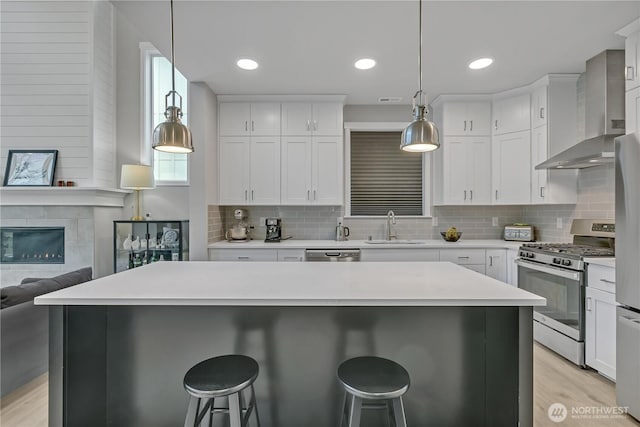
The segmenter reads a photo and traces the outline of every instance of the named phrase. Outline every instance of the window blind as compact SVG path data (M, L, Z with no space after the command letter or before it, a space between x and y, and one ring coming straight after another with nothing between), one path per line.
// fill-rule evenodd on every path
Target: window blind
M389 210L393 210L396 215L423 215L423 158L422 154L405 152L399 149L401 132L352 132L350 145L351 155L351 215L358 216L375 216L386 215Z

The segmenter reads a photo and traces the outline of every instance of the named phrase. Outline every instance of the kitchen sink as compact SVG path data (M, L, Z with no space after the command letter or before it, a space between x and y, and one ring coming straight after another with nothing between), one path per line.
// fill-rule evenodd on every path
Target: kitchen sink
M408 240L396 239L394 240L365 240L365 243L370 244L379 244L390 245L411 244L424 244L427 242L423 240Z

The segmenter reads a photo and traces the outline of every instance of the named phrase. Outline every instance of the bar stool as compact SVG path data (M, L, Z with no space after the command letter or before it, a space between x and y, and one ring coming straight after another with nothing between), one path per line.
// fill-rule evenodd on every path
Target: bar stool
M406 393L410 385L410 378L408 372L400 365L393 361L378 357L365 356L350 359L345 361L339 366L337 374L339 381L345 390L345 394L339 427L342 427L346 415L347 427L359 427L362 409L386 409L390 425L393 419L395 427L406 427L406 419L402 400L402 396Z
M204 420L209 427L213 424L213 413L229 413L230 427L247 427L250 414L254 412L257 426L260 427L260 423L253 384L259 374L259 367L256 361L250 357L242 355L224 355L205 360L190 368L185 375L183 383L186 391L191 396L184 427L199 427ZM224 397L228 397L228 407L215 407L215 400ZM243 390L251 388L251 397L247 408L244 403Z

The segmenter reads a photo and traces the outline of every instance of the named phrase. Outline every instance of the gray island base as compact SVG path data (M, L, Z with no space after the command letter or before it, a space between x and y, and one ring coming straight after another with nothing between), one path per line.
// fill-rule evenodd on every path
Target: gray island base
M188 368L208 357L231 353L247 354L258 361L261 372L255 384L262 425L274 427L336 427L343 395L336 378L336 367L347 358L363 355L387 357L405 366L411 377L411 386L404 398L408 426L532 426L532 306L543 304L545 300L450 263L405 263L306 265L267 263L184 263L145 266L42 297L36 303L50 305L50 426L183 426L188 399L181 383ZM371 427L387 425L379 413L370 410L361 425ZM205 292L184 284L188 275L193 280L209 280ZM312 287L326 280L340 281L340 292L334 283L321 290ZM236 287L221 284L236 273ZM177 277L184 278L173 285L183 290L165 289ZM254 275L261 276L263 281L251 284ZM156 289L142 280L155 280ZM195 291L200 292L200 304L196 304ZM481 287L485 298L475 296Z

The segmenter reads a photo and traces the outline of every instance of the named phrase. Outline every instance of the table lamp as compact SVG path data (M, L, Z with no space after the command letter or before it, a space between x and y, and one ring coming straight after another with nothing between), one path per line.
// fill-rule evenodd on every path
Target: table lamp
M121 171L121 178L120 185L122 189L131 189L135 190L136 196L136 206L135 215L130 219L136 221L140 221L144 219L141 215L141 205L140 190L155 188L153 169L152 166L128 164L123 164Z

